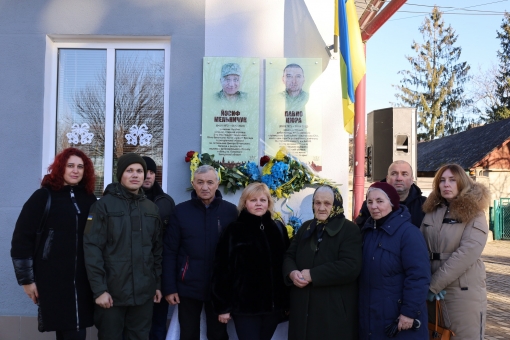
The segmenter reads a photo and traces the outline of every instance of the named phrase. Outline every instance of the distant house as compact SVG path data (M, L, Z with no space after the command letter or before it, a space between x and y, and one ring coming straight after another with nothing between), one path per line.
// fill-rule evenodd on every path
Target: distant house
M418 177L422 178L433 177L435 173L443 164L456 163L460 165L478 181L482 181L489 185L493 200L510 196L510 119L497 122L481 126L453 135L430 141L419 143L417 147L417 167Z

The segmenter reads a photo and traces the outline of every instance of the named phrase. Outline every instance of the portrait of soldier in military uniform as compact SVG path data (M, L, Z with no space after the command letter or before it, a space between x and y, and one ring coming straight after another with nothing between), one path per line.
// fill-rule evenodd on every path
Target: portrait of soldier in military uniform
M242 74L241 67L236 63L227 63L222 66L221 70L221 74L220 81L222 88L222 90L215 94L217 100L224 101L234 102L241 101L245 101L247 98L247 93L239 90L241 83L241 78Z
M283 73L282 80L285 85L285 91L282 92L282 94L285 98L286 104L286 111L304 111L304 108L309 98L309 94L303 90L303 85L305 81L305 77L304 72L301 66L297 64L289 64L284 68Z

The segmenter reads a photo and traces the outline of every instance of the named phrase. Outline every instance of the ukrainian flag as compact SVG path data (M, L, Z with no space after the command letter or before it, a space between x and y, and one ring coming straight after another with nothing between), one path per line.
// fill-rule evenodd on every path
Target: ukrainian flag
M348 133L353 134L354 128L354 112L355 92L358 85L366 73L365 56L354 0L335 0L335 35L339 36L340 44L340 62L344 126L345 129Z

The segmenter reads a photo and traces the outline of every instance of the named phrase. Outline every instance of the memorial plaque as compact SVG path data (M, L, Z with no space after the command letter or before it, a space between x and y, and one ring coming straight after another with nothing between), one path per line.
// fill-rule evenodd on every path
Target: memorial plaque
M259 115L259 58L252 58L204 57L203 76L202 129L202 153L214 154L216 160L229 167L251 160L256 161L258 157Z
M320 103L314 96L313 82L322 74L322 60L318 58L272 58L265 61L266 82L265 131L266 154L272 154L284 145L290 153L312 167L316 171L322 171L322 119Z

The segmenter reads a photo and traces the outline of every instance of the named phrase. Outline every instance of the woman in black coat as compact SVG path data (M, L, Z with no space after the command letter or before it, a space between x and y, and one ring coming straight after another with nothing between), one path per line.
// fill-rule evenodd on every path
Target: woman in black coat
M288 293L281 274L284 254L289 244L287 232L283 230L283 225L278 225L272 220L273 204L268 187L262 183L252 183L244 189L238 208L240 212L238 219L227 227L221 236L217 246L212 285L213 307L219 315L219 321L226 324L232 316L238 337L241 340L267 340L271 339L288 305Z
M11 255L18 283L23 286L25 292L39 308L39 331L56 331L56 339L76 339L85 340L87 327L93 326L93 315L94 303L84 264L83 241L83 234L90 206L97 200L94 194L95 177L92 161L81 151L74 148L67 148L57 155L47 174L42 180L41 189L36 190L24 205L16 223L12 241ZM49 197L51 205L45 221L43 216ZM38 244L37 230L43 221L43 230Z
M360 227L345 218L342 202L342 197L337 189L327 186L321 186L313 194L313 205L314 219L304 222L294 237L285 257L283 265L283 272L287 285L292 286L290 298L289 340L303 340L307 339L334 340L340 339L351 340L358 340L358 325L357 302L358 293L357 280L362 264Z

